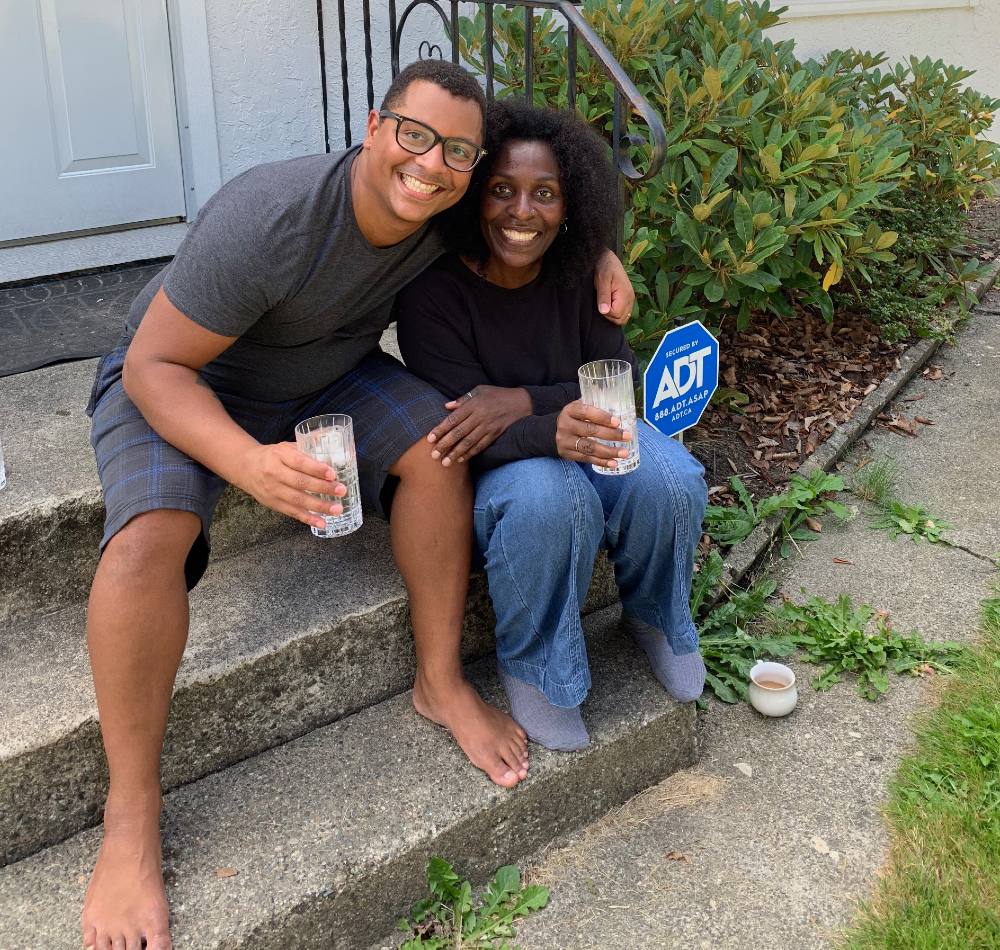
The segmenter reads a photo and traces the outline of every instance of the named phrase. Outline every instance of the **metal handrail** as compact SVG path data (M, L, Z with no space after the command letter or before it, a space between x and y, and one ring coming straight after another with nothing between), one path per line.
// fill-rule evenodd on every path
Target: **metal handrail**
M485 82L487 98L494 98L494 39L493 16L494 4L500 1L505 8L523 8L526 39L532 36L535 10L550 10L562 15L566 22L568 84L567 93L569 108L575 108L578 88L577 79L578 42L582 42L614 87L611 143L622 192L626 181L638 183L654 177L663 166L666 150L666 134L662 118L636 86L576 5L580 0L467 0L483 7L485 34L483 40ZM405 5L400 14L397 0L389 0L388 9L392 77L400 72L400 48L404 29L412 14L419 8L430 7L440 18L446 38L451 44L451 61L459 63L459 0L403 0ZM352 141L345 0L337 0L344 131L345 142L349 146ZM364 32L367 104L370 111L375 105L372 64L372 30L370 0L362 0L362 24ZM323 0L317 0L326 143L329 152L328 96L323 27ZM525 97L531 102L533 75L533 44L528 41L525 45ZM649 150L649 161L643 172L632 161L631 150L646 145ZM445 57L442 48L425 40L420 44L419 57ZM626 128L631 114L645 122L647 132L645 136L630 134ZM623 236L619 227L618 251ZM626 207L623 193L621 207Z
M637 183L653 177L662 167L666 149L666 133L661 116L638 89L593 28L571 0L505 0L504 7L522 7L525 15L525 37L531 37L535 8L552 10L561 14L567 23L568 100L571 108L575 107L577 88L576 73L578 39L585 45L615 87L612 123L612 146L617 167L625 179ZM389 11L392 75L396 75L400 70L399 54L403 31L410 16L418 7L430 7L438 13L452 49L451 61L458 63L458 1L450 0L450 19L437 0L411 0L397 17L397 0L390 0ZM487 95L491 100L494 94L492 13L495 0L473 0L485 8L484 66ZM625 102L646 124L648 131L647 139L627 133L623 116ZM636 169L628 150L649 143L650 159L645 172ZM532 43L525 42L525 99L532 100Z

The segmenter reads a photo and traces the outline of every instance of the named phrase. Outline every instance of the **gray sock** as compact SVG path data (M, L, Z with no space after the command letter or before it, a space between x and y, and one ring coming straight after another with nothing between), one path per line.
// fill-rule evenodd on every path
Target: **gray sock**
M532 740L550 749L560 751L575 751L588 747L590 739L582 719L579 707L565 708L553 706L539 689L510 675L498 663L498 673L511 705L511 717L521 726Z
M681 702L689 702L698 698L703 691L705 678L705 666L699 651L681 655L674 654L664 633L633 616L623 613L621 626L645 652L656 677L672 697Z

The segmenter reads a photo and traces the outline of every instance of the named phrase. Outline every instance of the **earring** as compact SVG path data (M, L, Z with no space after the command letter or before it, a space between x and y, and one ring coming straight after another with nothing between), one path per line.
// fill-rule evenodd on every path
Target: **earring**
M564 218L559 228L559 232L565 235L569 231L567 220Z

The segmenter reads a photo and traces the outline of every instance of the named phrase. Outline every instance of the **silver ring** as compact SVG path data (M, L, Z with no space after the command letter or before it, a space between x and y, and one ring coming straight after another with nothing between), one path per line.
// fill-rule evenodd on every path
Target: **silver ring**
M469 399L474 398L473 393L472 391L468 391L465 395L466 396L464 397Z

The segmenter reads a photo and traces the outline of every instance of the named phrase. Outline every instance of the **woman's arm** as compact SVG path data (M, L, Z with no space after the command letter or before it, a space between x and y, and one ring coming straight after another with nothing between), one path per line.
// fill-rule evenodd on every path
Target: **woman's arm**
M397 336L401 352L408 368L451 399L444 406L452 411L448 417L428 435L428 441L435 445L431 455L446 465L470 459L488 447L513 423L532 414L534 409L531 395L523 388L493 386L479 359L465 305L457 291L438 275L431 274L417 280L418 286L402 291L397 302Z

